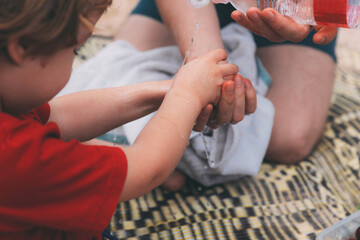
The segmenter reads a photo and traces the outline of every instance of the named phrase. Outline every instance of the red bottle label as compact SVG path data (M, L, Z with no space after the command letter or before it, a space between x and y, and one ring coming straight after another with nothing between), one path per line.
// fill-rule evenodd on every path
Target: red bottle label
M322 25L335 25L340 27L344 27L348 28L347 17L347 0L313 0L314 8L314 17L317 24Z

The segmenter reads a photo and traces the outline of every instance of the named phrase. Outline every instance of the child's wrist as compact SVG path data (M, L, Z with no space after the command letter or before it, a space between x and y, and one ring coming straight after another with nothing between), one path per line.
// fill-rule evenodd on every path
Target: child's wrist
M188 57L187 58L185 62L186 63L187 63L206 54L209 52L210 52L217 49L225 49L224 45L222 43L218 45L211 45L207 47L197 46L199 47L194 47L192 51Z
M194 109L195 109L197 114L199 114L201 110L205 105L205 104L201 99L197 93L192 89L186 87L184 88L180 88L174 87L169 90L168 94L177 99L181 99L184 103L190 106Z

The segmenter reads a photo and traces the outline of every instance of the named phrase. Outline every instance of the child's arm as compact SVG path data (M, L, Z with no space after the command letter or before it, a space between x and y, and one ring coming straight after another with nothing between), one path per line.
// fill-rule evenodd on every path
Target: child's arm
M140 133L138 137L132 146L122 148L126 155L128 160L128 171L126 180L120 200L123 201L143 195L162 183L167 178L177 165L186 148L191 131L197 118L201 111L207 104L211 103L216 105L220 98L220 91L227 75L234 75L238 72L238 68L234 65L225 63L218 64L226 59L227 55L224 50L217 50L211 52L200 58L193 60L181 68L177 75L171 88L166 95L159 109L155 115Z
M166 95L159 109L155 115L140 133L134 144L130 147L124 147L123 149L128 159L128 173L123 192L121 196L120 200L126 200L134 198L144 194L162 183L170 174L175 168L184 152L189 140L190 133L198 116L203 108L210 103L216 104L220 98L221 87L226 76L236 74L238 69L235 65L229 64L217 64L226 59L227 55L224 50L215 50L198 59L193 60L180 69L169 92Z
M156 0L157 6L164 22L167 26L178 45L181 52L184 58L190 46L191 38L194 37L194 42L190 50L191 53L186 62L201 56L214 49L224 48L220 32L220 26L215 6L212 2L203 8L194 8L185 0L180 1ZM213 128L217 128L228 122L235 124L243 119L244 114L235 107L235 102L237 106L242 105L243 100L242 96L246 95L245 110L245 114L249 114L254 112L256 108L256 100L254 88L249 80L243 80L239 87L239 83L233 93L225 92L224 87L231 85L231 82L223 86L223 91L222 100L216 111L212 112L210 121L207 125ZM195 125L195 131L201 131L205 125ZM199 24L199 28L195 30L195 24ZM208 111L213 111L209 107ZM233 104L226 104L231 102Z
M60 129L62 139L67 140L76 139L80 141L86 141L102 134L128 122L144 116L158 109L166 93L172 84L172 80L167 81L151 82L121 87L93 90L76 93L63 96L54 99L50 101L51 113L49 120L57 123Z
M206 7L198 9L193 7L185 0L178 1L160 0L156 0L159 11L160 12L164 22L168 27L179 47L184 58L187 50L189 50L191 38L195 35L194 43L191 49L191 53L187 61L201 56L214 49L224 48L220 32L220 28L218 19L214 4L210 3ZM199 28L194 32L196 23L199 23Z
M200 58L193 60L181 68L172 82L157 82L118 88L93 90L57 98L50 102L51 108L51 115L49 120L58 123L62 135L69 140L76 131L77 139L89 139L103 131L107 131L157 109L160 104L162 104L155 115L140 133L134 144L130 146L122 146L128 161L128 169L127 176L121 199L125 200L140 196L146 193L163 182L175 168L186 148L191 131L199 115L204 107L209 104L218 104L220 97L221 88L227 76L237 74L238 69L234 64L222 63L227 57L225 50L215 50ZM83 133L86 137L80 137Z

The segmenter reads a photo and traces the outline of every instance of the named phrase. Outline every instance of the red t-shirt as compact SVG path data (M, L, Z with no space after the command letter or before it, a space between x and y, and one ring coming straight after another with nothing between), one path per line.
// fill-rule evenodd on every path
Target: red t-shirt
M75 140L69 142L61 141L58 126L54 123L46 123L50 113L50 105L46 104L21 118L17 118L5 113L0 113L0 239L75 239L79 240L95 238L100 239L101 233L106 227L109 222L118 202L125 181L127 170L127 161L124 152L118 148L99 146L86 146Z

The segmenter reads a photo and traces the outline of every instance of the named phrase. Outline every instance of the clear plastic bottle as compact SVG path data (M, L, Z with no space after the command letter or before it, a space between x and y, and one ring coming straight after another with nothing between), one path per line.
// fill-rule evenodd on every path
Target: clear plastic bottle
M333 25L338 27L342 27L356 29L360 29L360 0L213 0L214 3L230 3L238 10L245 14L248 8L252 7L256 7L260 9L269 8L267 7L273 8L281 14L290 17L299 23L313 25ZM204 7L210 3L210 0L188 0L192 6L199 8Z

